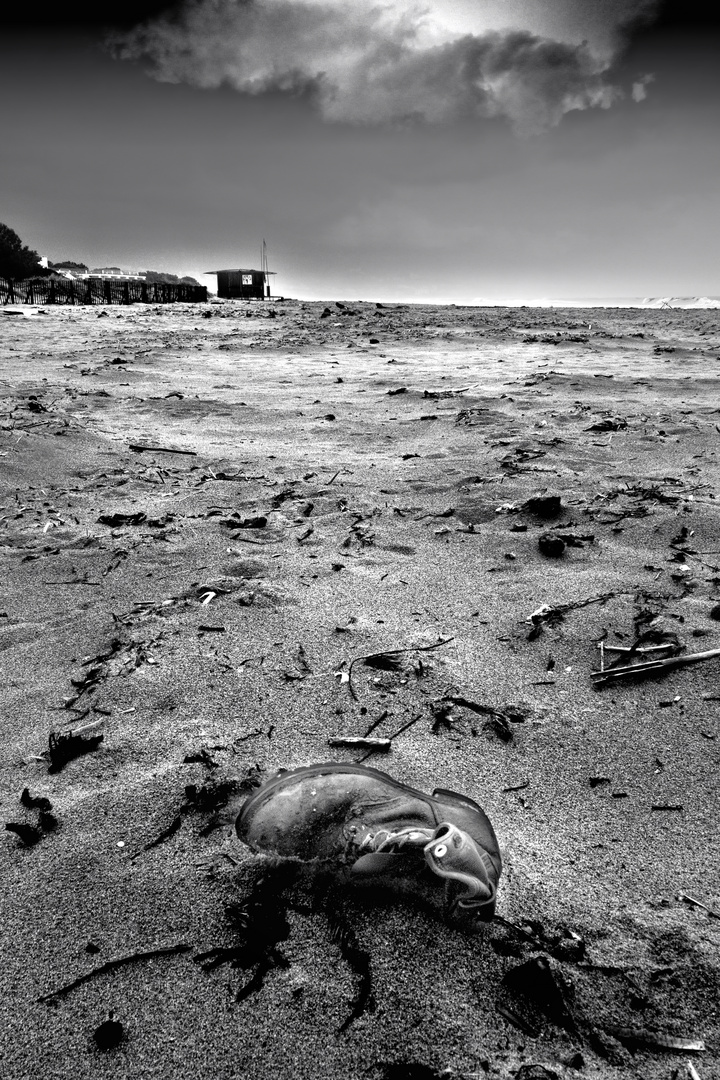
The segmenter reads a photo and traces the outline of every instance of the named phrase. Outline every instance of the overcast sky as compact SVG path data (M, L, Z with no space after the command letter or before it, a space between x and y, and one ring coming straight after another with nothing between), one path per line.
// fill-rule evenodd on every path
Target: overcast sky
M190 274L215 287L201 272L221 267L257 267L264 236L277 292L303 298L477 302L485 299L719 294L720 34L692 0L360 0L189 0L171 5L108 0L93 24L39 0L27 8L34 25L22 26L23 13L0 16L0 220L19 232L24 242L52 259Z

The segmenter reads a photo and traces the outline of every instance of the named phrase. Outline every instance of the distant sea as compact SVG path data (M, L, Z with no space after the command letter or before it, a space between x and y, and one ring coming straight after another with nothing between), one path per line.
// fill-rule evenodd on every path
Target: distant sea
M660 309L667 308L691 308L704 309L720 307L720 296L704 296L614 297L576 297L570 298L558 297L530 301L527 306L592 308L599 307L631 307Z

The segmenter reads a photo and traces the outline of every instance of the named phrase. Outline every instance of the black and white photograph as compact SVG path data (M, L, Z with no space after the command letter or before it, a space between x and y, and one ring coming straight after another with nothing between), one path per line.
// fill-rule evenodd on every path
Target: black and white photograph
M37 0L0 9L0 875L0 1076L16 1080L718 1080L720 1065L720 21L714 5L691 0L113 0L94 5Z

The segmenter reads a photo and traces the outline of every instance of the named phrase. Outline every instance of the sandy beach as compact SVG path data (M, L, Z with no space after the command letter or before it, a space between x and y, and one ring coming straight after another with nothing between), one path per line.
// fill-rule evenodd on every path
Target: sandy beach
M20 830L3 832L0 1072L8 1080L311 1078L638 1077L647 1080L720 1076L718 810L720 658L596 682L590 674L619 661L686 655L720 647L720 328L715 310L472 308L282 301L153 307L0 310L0 364L2 817ZM312 873L272 865L241 846L232 824L247 793L279 768L360 759L423 791L447 787L478 800L494 824L505 858L495 921L471 937L448 927L421 905L320 883ZM66 761L48 757L49 737L100 721L93 748ZM392 738L387 754L329 747L328 739L367 734ZM353 659L402 648L399 666L379 669ZM539 549L544 534L555 540L556 556Z

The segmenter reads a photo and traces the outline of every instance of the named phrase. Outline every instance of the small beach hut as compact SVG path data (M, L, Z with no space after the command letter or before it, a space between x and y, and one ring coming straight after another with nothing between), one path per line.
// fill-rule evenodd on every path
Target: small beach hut
M265 271L253 269L223 269L209 272L217 276L217 294L219 298L234 299L256 299L260 300L270 296L269 274Z

